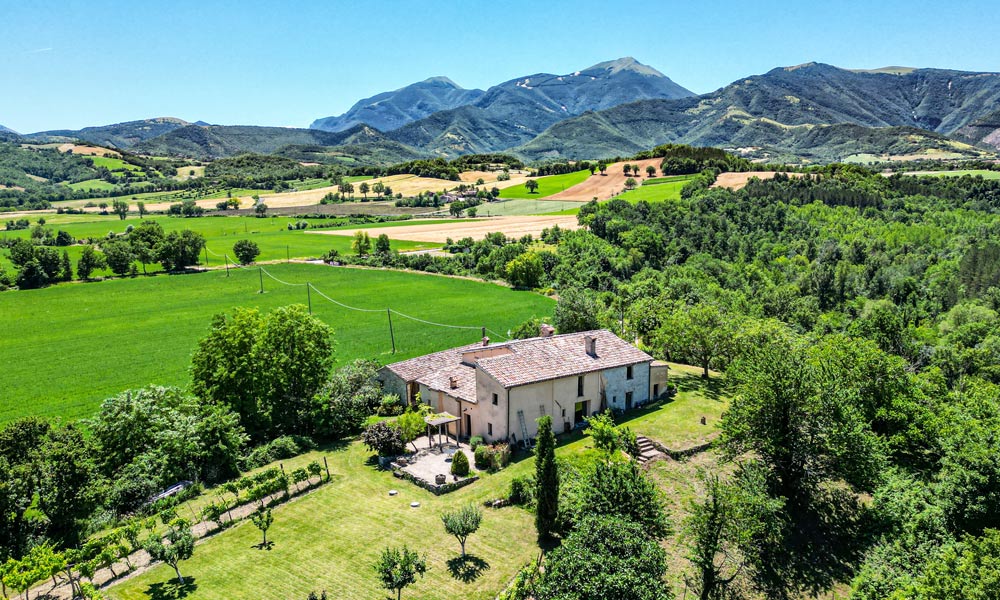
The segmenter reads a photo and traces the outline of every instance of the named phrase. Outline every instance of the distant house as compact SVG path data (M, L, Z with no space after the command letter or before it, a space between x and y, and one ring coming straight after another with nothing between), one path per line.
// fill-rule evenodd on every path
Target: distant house
M587 417L609 408L627 410L645 403L665 389L667 367L605 329L554 336L552 327L543 324L539 337L495 343L486 338L479 343L443 351L388 365L381 370L380 377L386 389L411 403L418 398L440 412L446 412L460 416L460 420L450 426L449 433L460 437L479 436L490 442L504 440L519 442L537 436L537 418L550 414L556 433L583 425Z

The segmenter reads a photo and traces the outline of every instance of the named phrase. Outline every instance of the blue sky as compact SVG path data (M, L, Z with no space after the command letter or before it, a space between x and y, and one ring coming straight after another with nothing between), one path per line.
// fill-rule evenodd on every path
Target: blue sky
M358 99L437 75L446 75L464 87L483 87L535 72L568 73L605 60L631 55L698 93L709 92L743 76L765 72L774 67L817 61L855 69L892 65L1000 71L1000 20L995 1L850 1L829 3L752 1L569 2L393 1L204 1L0 0L0 123L22 132L98 125L163 115L217 123L305 127L316 118L342 113Z

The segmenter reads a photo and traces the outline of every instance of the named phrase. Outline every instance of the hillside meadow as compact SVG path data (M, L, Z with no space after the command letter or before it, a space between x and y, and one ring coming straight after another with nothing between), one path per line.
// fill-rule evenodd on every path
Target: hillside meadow
M261 273L253 268L238 270L147 277L72 284L0 294L0 314L4 315L5 331L0 340L0 362L6 366L0 373L0 424L27 415L73 419L90 416L103 399L124 390L149 384L184 385L189 381L188 364L199 339L207 333L213 315L244 305L265 311L293 303L308 303L305 285L285 286L263 275L265 294L259 294ZM406 272L329 267L324 265L284 264L265 267L274 276L293 285L311 282L316 289L341 303L378 312L357 312L342 308L311 292L313 313L332 327L337 365L362 357L389 362L479 340L482 325L502 335L530 317L550 315L555 302L542 296L476 281ZM414 317L444 324L467 326L475 329L454 329L423 324L393 315L393 324L397 353L393 356L385 307L391 307Z
M510 198L525 199L538 199L553 195L566 190L586 180L592 175L586 169L570 173L539 177L534 179L538 184L538 188L535 193L529 192L524 183L501 189L499 198L506 199Z

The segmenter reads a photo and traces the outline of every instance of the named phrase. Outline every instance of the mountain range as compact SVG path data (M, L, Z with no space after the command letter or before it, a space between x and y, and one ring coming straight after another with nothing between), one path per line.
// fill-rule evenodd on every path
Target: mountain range
M36 141L76 139L138 152L209 159L247 152L274 153L305 161L363 164L399 162L424 157L507 151L531 160L625 156L666 142L737 148L758 157L827 162L858 154L899 155L927 153L943 157L980 156L1000 150L1000 74L894 67L872 70L852 70L816 63L780 68L739 80L708 94L695 95L658 71L631 58L621 58L566 75L534 74L507 81L484 90L465 90L446 77L436 77L359 101L344 114L315 120L309 129L191 124L179 119L161 118L79 130L48 131L23 136Z

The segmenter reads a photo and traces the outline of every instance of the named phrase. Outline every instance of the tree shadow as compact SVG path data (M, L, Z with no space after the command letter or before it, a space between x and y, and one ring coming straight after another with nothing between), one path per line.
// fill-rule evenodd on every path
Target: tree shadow
M186 597L198 589L194 577L186 577L182 585L177 579L173 579L166 582L162 582L153 584L148 587L145 593L150 600L177 600Z
M455 578L465 583L471 583L480 577L484 571L488 570L491 566L484 559L472 554L467 554L464 556L458 556L447 561L449 573Z
M722 377L716 376L706 379L700 376L692 375L682 375L667 379L677 387L678 392L699 392L705 397L714 401L723 401L729 396L731 391L726 379Z
M268 541L257 544L253 545L252 547L259 550L265 550L270 551L274 546L274 541Z

